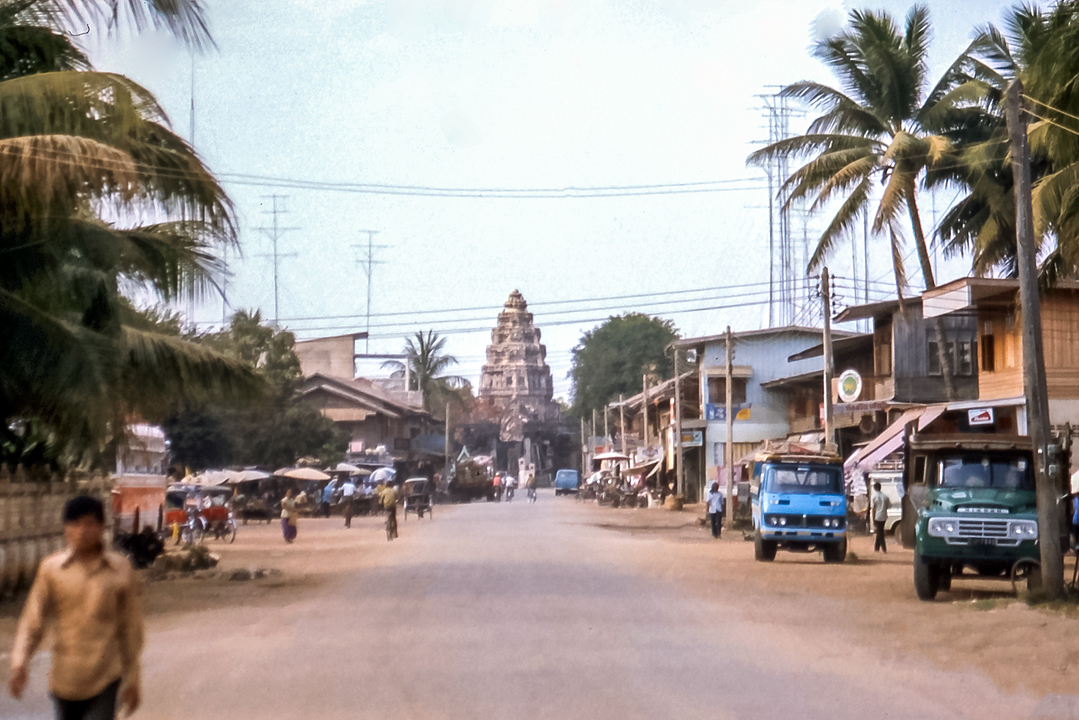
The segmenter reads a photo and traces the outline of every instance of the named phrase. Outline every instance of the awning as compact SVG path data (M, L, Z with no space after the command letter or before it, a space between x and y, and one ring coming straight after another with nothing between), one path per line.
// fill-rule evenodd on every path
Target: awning
M624 476L629 476L652 475L651 471L661 462L657 460L637 466L622 470L621 473Z
M851 455L844 464L845 472L861 471L866 472L876 463L902 446L904 438L903 431L907 424L918 421L918 430L923 429L945 411L946 405L934 405L921 408L915 408L906 411L868 444Z

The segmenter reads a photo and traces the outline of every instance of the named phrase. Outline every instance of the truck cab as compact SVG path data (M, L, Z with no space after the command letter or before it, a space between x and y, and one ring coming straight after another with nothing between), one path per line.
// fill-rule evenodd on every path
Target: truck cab
M831 452L794 452L787 448L779 451L765 450L756 455L750 483L750 495L754 536L755 560L773 561L779 548L794 552L822 551L825 562L844 562L847 553L846 522L847 509L841 456Z
M906 490L914 516L914 583L917 596L923 600L932 600L940 590L949 590L952 576L969 567L982 576L994 577L1008 573L1019 559L1039 559L1038 528L1032 444L1029 437L1011 435L970 434L958 435L915 436L911 439Z

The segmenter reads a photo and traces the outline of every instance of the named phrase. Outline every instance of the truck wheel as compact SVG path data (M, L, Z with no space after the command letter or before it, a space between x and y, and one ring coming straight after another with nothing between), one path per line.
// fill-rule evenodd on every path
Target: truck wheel
M823 557L825 563L844 563L847 552L847 542L844 538L840 543L829 543L823 547Z
M759 529L755 532L754 547L755 560L760 561L773 561L776 555L777 547L776 541L770 541L764 540Z
M917 596L920 600L929 601L934 599L939 589L939 572L933 563L916 553L914 559L914 583Z

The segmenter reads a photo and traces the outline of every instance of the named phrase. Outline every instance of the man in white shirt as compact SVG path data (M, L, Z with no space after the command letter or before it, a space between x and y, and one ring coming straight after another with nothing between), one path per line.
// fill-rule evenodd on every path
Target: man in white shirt
M356 491L355 485L351 479L346 480L341 489L341 502L343 505L343 514L346 528L350 528L353 514L353 502Z
M885 537L885 526L888 516L888 511L891 505L891 501L882 491L881 482L876 482L873 486L874 492L872 503L872 508L876 538L874 546L874 552L881 551L887 553Z

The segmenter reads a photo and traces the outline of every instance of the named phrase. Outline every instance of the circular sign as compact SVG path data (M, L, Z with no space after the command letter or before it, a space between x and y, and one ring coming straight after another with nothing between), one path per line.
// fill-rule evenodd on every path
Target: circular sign
M844 403L848 403L856 401L860 395L862 390L862 380L858 372L852 369L848 369L841 374L838 379L838 393L841 399Z

